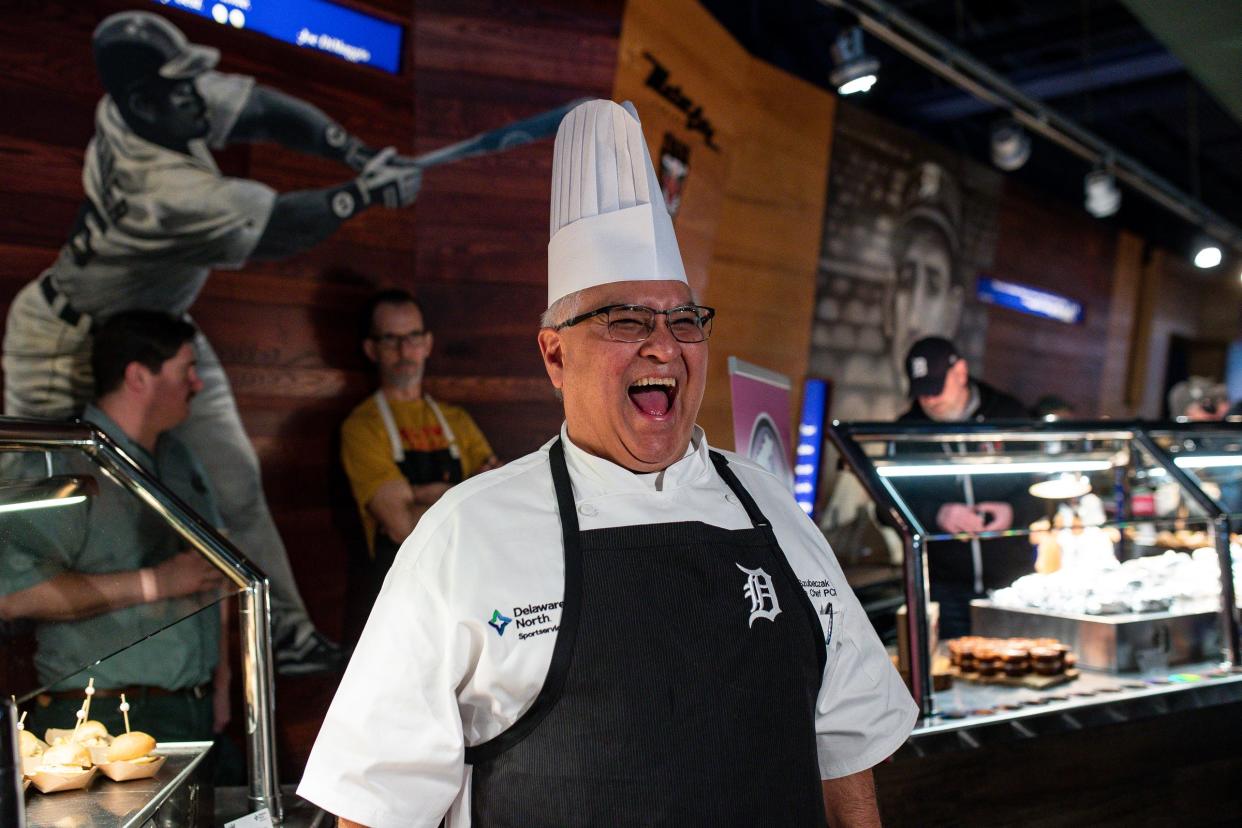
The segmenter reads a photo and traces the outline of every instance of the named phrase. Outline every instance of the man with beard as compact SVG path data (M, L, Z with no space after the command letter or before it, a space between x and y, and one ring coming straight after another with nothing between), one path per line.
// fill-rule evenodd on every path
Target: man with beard
M342 426L342 461L359 509L375 569L377 591L401 543L412 532L420 517L452 486L473 475L500 465L489 444L470 416L458 406L440 404L422 390L425 365L433 347L433 334L427 327L421 305L409 292L394 289L380 292L369 301L364 314L363 351L379 371L380 389L353 410Z

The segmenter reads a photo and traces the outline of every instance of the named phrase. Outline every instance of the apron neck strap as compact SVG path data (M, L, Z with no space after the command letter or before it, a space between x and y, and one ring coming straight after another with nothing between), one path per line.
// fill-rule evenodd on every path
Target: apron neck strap
M393 459L398 465L404 461L405 455L393 413L382 388L375 392L374 397L378 410L390 443Z
M394 461L399 465L406 459L400 436L391 407L382 389L378 389L374 396L379 413L389 440ZM454 433L448 423L440 407L430 395L423 395L423 399L435 417L448 444L447 449L453 459L460 460L461 452Z
M451 428L440 407L430 395L424 394L423 397L424 402L428 405L439 424L442 432L448 444L448 450L451 456L456 460L460 460L461 454L455 435Z
M757 528L764 528L769 527L770 523L761 511L752 497L729 467L727 459L721 454L713 450L708 453L718 473L744 507L753 525Z
M564 455L564 448L560 437L550 447L550 465L561 522L564 545L566 549L577 549L579 526L577 519L576 505Z

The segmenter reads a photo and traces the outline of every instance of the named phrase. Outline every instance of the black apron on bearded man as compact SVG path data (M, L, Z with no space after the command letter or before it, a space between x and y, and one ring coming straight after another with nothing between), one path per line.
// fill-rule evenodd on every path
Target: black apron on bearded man
M439 483L456 485L464 479L461 448L442 410L432 397L424 395L422 400L437 421L441 435L447 444L445 448L405 451L391 407L381 389L373 396L391 446L393 461L411 486ZM400 546L381 529L376 531L374 539L374 559L378 570L386 574Z

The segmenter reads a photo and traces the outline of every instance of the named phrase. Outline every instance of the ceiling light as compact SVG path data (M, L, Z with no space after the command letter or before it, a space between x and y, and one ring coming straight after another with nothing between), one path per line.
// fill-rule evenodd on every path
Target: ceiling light
M1016 121L1006 120L994 125L991 132L991 155L993 163L999 168L1006 171L1014 171L1022 167L1031 155L1031 143L1029 135Z
M1113 175L1105 169L1096 169L1086 175L1084 179L1085 207L1089 214L1098 218L1102 218L1112 215L1118 211L1121 200L1121 193Z
M836 67L830 75L830 81L842 96L868 91L877 81L880 64L879 60L867 53L861 27L855 26L844 31L836 40L831 50Z
M1214 243L1207 243L1200 246L1194 256L1193 263L1198 267L1202 269L1209 269L1218 266L1221 262L1223 257L1220 247Z

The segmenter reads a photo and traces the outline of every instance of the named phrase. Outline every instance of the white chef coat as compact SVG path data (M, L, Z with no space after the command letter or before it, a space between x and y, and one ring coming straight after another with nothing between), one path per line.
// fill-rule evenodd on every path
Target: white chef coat
M424 516L397 555L315 743L297 793L329 812L375 828L437 825L447 811L449 828L469 826L469 767L464 765L464 746L482 743L506 730L530 707L541 688L551 659L564 589L562 535L549 462L551 441L536 452L452 488ZM918 712L822 535L775 476L748 460L726 452L731 468L770 521L781 548L824 623L828 604L832 605L828 660L816 710L817 749L822 778L836 778L869 768L893 753L907 739ZM730 530L751 528L747 512L713 468L702 431L698 428L684 458L660 473L636 474L575 447L561 428L581 531L631 525L697 520ZM659 623L646 617L641 595L635 595L632 613L615 621L621 625ZM739 583L738 601L748 601Z

